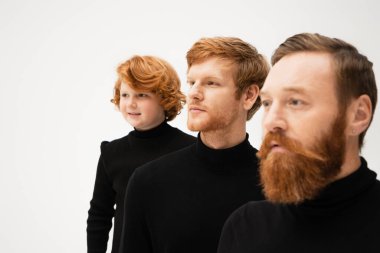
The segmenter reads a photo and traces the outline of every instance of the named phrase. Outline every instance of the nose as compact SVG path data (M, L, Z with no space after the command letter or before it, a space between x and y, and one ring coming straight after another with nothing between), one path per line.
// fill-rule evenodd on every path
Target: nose
M188 99L191 100L202 100L203 98L203 93L201 85L197 82L191 86L188 94Z
M130 107L135 108L136 106L136 98L135 100L134 96L130 96L127 101L127 106Z
M275 103L274 103L267 108L265 108L263 116L263 128L265 133L272 132L272 133L277 132L282 132L286 130L287 126L287 124L284 110L282 107Z

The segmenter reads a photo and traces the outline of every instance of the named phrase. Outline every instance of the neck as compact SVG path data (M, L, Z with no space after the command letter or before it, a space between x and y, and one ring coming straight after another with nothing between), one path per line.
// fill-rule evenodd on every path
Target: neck
M337 180L345 177L351 174L357 170L360 167L361 163L359 152L358 143L348 143L346 146L346 152L344 158L343 164L342 164L340 173L337 176Z
M224 149L232 147L237 145L241 143L245 140L246 136L246 129L244 124L244 127L239 129L239 131L229 131L224 129L222 130L217 130L204 132L200 132L200 137L203 143L210 148L215 149Z

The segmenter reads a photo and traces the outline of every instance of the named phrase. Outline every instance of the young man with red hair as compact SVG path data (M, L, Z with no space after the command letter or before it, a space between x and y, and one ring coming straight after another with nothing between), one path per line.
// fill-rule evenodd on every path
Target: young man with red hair
M251 118L260 105L258 94L269 70L269 65L253 46L237 38L225 37L204 38L194 44L187 54L188 69L187 78L190 89L188 95L188 128L199 132L196 144L161 158L137 169L129 182L126 197L123 233L120 252L157 253L216 252L222 227L226 219L236 208L250 200L264 199L258 183L258 161L256 157L256 149L250 145L246 131L246 121Z

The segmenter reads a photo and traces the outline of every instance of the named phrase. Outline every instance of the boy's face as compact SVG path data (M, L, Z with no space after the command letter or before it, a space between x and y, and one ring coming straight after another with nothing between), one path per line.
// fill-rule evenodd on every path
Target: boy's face
M221 130L225 131L229 131L235 127L239 127L243 119L245 125L247 112L243 107L242 101L236 98L236 86L233 76L234 66L224 60L213 57L202 62L193 64L188 70L187 81L190 87L187 98L188 110L188 119L187 124L189 129L193 131L199 131L204 132Z
M160 98L155 94L151 92L147 92L137 91L132 88L127 84L123 82L120 88L120 99L119 108L123 116L131 126L140 131L148 130L157 126L163 122L165 118L165 113L163 108L160 104Z

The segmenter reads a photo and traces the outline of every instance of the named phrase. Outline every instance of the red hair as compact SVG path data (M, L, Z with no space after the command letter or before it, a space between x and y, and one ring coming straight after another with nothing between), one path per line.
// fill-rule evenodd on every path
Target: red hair
M134 89L139 91L152 92L159 96L161 98L160 105L164 108L166 119L169 121L175 118L179 113L185 103L185 97L180 88L180 80L174 68L166 61L157 57L151 56L140 56L136 55L119 65L117 69L118 78L114 87L114 98L110 101L119 107L120 97L120 88L122 83L125 83L129 85Z

